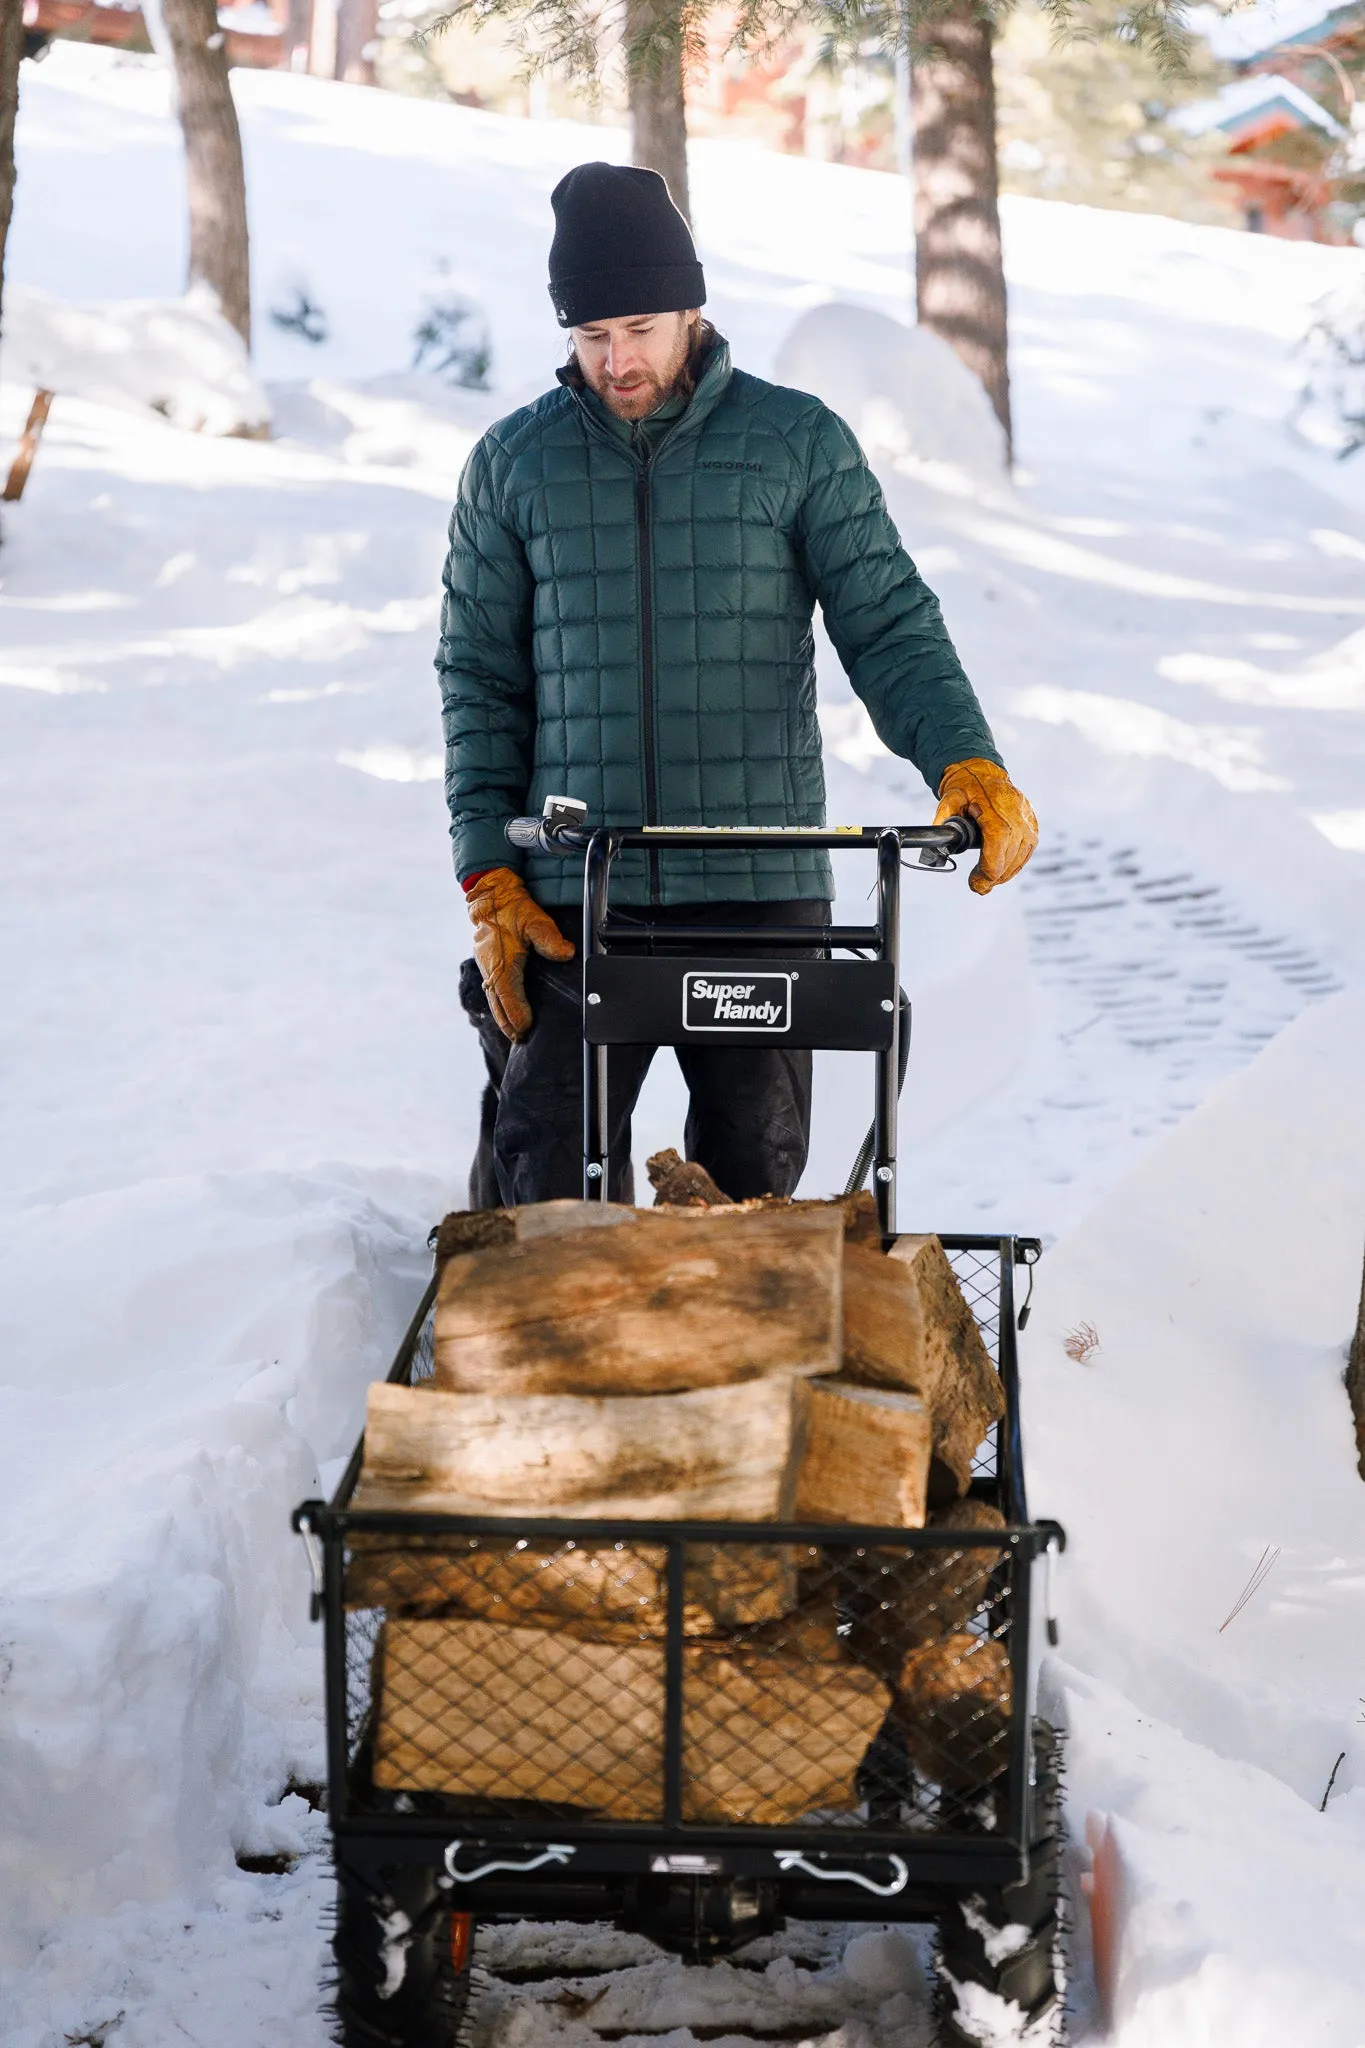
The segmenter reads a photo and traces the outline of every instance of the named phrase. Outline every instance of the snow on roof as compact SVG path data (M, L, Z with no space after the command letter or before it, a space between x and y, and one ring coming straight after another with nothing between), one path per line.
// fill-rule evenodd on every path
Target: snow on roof
M1324 0L1253 0L1253 4L1227 14L1213 4L1193 7L1187 17L1189 27L1206 40L1214 57L1230 63L1245 62L1287 43L1310 43L1324 41L1353 23L1365 23L1365 0L1346 0L1338 6L1324 5Z
M1291 117L1294 126L1316 126L1334 138L1341 138L1345 132L1338 122L1303 89L1278 74L1257 74L1229 83L1214 97L1186 107L1172 117L1173 124L1192 136L1218 131L1228 133L1257 117L1264 117L1278 112Z

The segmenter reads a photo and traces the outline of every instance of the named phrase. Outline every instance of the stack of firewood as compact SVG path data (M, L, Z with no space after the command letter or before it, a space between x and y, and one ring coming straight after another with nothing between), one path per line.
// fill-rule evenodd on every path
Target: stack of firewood
M884 1252L870 1200L710 1205L685 1194L689 1206L644 1210L571 1202L448 1217L440 1232L433 1380L371 1387L357 1509L495 1517L665 1521L1000 1527L999 1515L966 1495L975 1451L1004 1408L1000 1382L937 1238L908 1235ZM548 1803L627 1820L659 1817L669 1565L664 1544L407 1533L353 1537L347 1601L386 1611L376 1653L375 1782L386 1787ZM772 1824L854 1804L854 1772L890 1712L927 1774L947 1783L954 1716L973 1732L960 1774L975 1772L1007 1722L1008 1673L995 1642L968 1631L996 1554L988 1549L844 1554L765 1541L757 1527L752 1541L688 1543L682 1576L684 1817ZM834 1613L837 1575L856 1618Z

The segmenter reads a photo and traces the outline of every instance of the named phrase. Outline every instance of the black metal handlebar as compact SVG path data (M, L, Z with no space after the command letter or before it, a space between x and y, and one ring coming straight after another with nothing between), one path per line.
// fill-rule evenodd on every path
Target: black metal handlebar
M765 828L697 827L610 827L614 850L715 850L756 851L777 846L834 850L876 846L884 830L894 830L902 848L920 849L923 865L943 865L953 856L981 846L979 826L970 819L959 815L940 825L890 827ZM521 851L568 856L585 854L597 829L587 823L532 816L510 819L504 830L509 843Z

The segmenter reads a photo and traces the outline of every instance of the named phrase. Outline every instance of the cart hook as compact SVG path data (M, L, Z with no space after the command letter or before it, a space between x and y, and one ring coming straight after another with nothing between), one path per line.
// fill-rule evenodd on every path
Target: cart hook
M305 1512L299 1512L295 1525L298 1533L304 1543L312 1580L309 1619L314 1623L319 1621L323 1612L324 1578L324 1562L321 1544Z
M831 1869L811 1863L800 1850L774 1851L775 1860L780 1871L798 1870L819 1880L852 1882L878 1896L891 1897L903 1890L908 1882L908 1866L898 1855L888 1854L885 1859L897 1874L889 1884L881 1884L855 1870L847 1869Z
M496 1871L507 1871L517 1873L529 1872L551 1862L566 1864L575 1852L575 1845L549 1844L541 1852L524 1861L494 1860L467 1872L456 1867L456 1859L463 1845L462 1840L454 1840L447 1845L444 1854L445 1870L454 1882L464 1884L473 1883Z

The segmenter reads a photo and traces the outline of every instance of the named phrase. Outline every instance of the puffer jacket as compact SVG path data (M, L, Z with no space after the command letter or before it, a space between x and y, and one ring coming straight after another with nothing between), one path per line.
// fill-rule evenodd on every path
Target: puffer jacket
M447 792L459 878L496 865L520 867L540 902L569 904L581 893L580 863L514 854L503 836L508 817L540 811L547 793L583 799L594 824L817 825L824 822L824 782L816 700L812 614L816 602L848 676L886 746L915 763L932 789L953 760L1000 757L933 597L902 545L853 433L816 398L733 370L725 343L716 342L691 400L674 423L635 431L614 420L591 393L562 386L488 430L469 457L451 523L438 667L443 694ZM768 851L622 857L613 873L613 898L628 902L829 898L833 891L826 857L776 846Z

